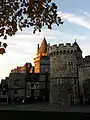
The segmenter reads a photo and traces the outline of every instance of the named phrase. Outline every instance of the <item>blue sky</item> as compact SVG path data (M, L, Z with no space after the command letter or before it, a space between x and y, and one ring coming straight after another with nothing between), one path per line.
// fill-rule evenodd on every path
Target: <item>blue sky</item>
M53 0L58 6L58 14L61 16L63 21L64 21L64 24L58 27L55 25L54 25L52 30L47 30L49 29L44 28L41 33L37 33L34 35L33 36L31 28L25 29L24 28L22 32L20 31L19 31L12 37L8 37L8 40L4 42L7 42L8 46L6 50L6 53L2 56L1 54L0 57L0 79L2 79L9 75L11 69L18 67L16 66L21 66L25 64L27 62L31 62L33 65L33 59L36 55L37 47L38 42L40 45L42 40L45 36L47 41L47 42L51 44L56 44L69 42L73 43L75 40L76 39L83 52L83 57L87 56L85 55L90 55L90 49L89 51L90 43L90 0ZM3 41L1 37L0 39Z
M90 1L88 0L52 0L59 6L58 9L63 11L64 12L68 12L77 13L81 11L85 11L89 12L90 11L89 6L90 8Z

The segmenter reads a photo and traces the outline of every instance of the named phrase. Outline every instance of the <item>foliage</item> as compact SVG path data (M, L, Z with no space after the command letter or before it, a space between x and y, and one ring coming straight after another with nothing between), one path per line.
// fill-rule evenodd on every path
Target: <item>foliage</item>
M0 37L3 36L4 36L4 39L7 39L7 35L11 36L15 34L17 32L18 28L18 26L21 31L23 27L28 27L33 26L34 28L33 33L35 33L38 28L39 32L41 32L41 28L45 25L49 28L47 29L52 29L52 24L57 24L59 26L61 24L63 24L63 22L62 22L60 17L58 17L57 12L57 7L55 3L52 3L52 0L0 0Z

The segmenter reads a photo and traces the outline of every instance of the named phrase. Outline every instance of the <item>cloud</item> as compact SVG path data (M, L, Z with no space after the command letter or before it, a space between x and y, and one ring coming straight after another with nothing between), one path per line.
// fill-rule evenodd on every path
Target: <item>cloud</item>
M78 15L71 13L69 13L58 11L58 15L62 17L61 18L65 21L66 19L67 21L78 25L84 27L88 29L90 29L90 14L88 12L84 12L83 15Z
M67 43L65 42L73 43L77 38L77 41L79 44L81 48L84 52L84 55L90 54L89 49L89 45L88 43L90 40L87 38L90 38L90 36L79 35L75 34L71 34L67 32L64 32L54 29L53 30L43 29L41 33L38 33L34 35L33 36L32 31L30 28L26 28L28 29L24 29L21 33L21 31L18 31L15 36L10 37L9 36L7 40L2 40L4 39L0 38L2 41L7 43L8 45L7 49L6 50L6 54L2 55L0 55L0 79L3 78L5 78L7 75L8 77L11 70L11 69L16 68L18 66L22 66L27 62L31 62L33 65L33 58L35 58L37 51L37 45L38 43L41 44L43 38L46 37L47 42L51 44ZM73 14L61 12L58 13L63 15L63 19L68 20L68 21L82 26L86 26L87 27L85 23L84 22L87 17L85 16L77 16ZM85 42L87 41L88 39L88 42ZM82 22L79 21L81 20ZM87 24L87 21L86 22Z
M90 19L90 13L86 12L84 12L84 15Z

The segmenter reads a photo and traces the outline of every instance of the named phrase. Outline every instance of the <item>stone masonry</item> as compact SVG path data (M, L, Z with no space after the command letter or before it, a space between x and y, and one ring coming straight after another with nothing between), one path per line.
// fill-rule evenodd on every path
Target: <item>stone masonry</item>
M82 52L80 48L76 42L76 41L71 45L70 43L66 43L66 45L62 44L57 45L49 46L50 64L50 103L55 103L55 104L59 103L59 104L63 105L67 106L65 105L73 104L77 103L78 99L78 65L79 67L81 62L82 64Z

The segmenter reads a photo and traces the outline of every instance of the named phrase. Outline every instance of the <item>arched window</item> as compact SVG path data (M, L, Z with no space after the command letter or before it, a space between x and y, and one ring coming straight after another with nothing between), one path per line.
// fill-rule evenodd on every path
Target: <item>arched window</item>
M76 53L76 50L73 51Z
M57 51L57 56L59 52L60 51Z
M69 50L67 50L67 53L69 53Z
M71 53L73 53L73 50L71 50Z
M55 55L55 51L54 50L53 55Z
M66 53L66 50L64 50L64 53Z
M52 51L50 55L53 56L53 55Z
M60 52L61 55L62 51L62 49Z

